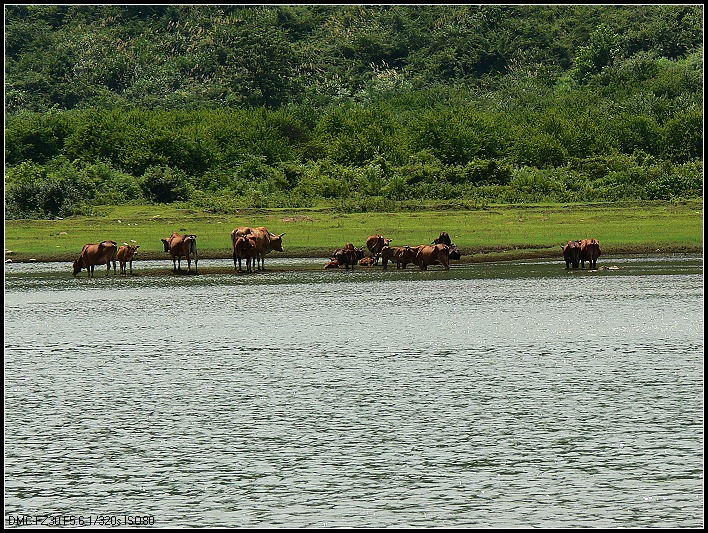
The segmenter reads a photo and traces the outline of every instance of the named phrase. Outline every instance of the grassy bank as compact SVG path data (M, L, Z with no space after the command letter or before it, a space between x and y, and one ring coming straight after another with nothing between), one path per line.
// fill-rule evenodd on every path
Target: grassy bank
M143 259L166 259L161 240L174 232L197 234L199 254L202 258L231 258L230 231L237 226L265 226L275 233L284 233L284 257L328 257L333 250L349 242L362 247L370 234L379 233L392 239L395 245L430 243L442 231L447 231L465 255L462 260L479 261L560 256L560 245L570 240L592 237L599 238L605 255L663 252L703 252L703 205L701 200L676 203L647 203L627 204L492 206L480 210L342 214L329 210L252 210L223 215L158 205L105 207L100 217L53 220L5 220L5 239L6 261L73 261L85 243L111 239L121 244L133 240L141 246L139 257Z

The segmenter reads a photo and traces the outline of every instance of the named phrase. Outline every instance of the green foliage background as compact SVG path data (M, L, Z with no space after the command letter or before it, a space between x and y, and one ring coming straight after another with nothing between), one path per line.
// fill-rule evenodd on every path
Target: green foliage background
M331 207L343 212L388 211L426 207L475 207L492 203L583 202L701 198L703 189L703 5L448 6L111 6L5 5L6 98L5 175L5 218L53 218L93 213L98 205L170 203L224 214L243 207Z

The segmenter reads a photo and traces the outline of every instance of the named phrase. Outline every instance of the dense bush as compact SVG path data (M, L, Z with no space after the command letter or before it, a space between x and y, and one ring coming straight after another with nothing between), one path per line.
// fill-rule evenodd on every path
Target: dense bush
M93 204L128 202L179 202L224 211L245 207L300 207L328 205L347 211L405 208L422 201L471 206L500 202L652 200L702 196L703 99L702 6L133 6L6 5L6 107L5 152L6 218L79 215Z

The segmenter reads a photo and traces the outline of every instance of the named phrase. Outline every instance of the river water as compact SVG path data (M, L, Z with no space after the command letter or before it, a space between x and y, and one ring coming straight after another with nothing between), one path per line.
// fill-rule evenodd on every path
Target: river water
M703 260L699 255L603 258L601 271L566 271L563 261L525 261L488 264L454 264L450 270L359 268L353 272L321 270L324 261L280 259L273 253L260 274L209 273L209 266L228 266L228 262L201 260L199 275L175 276L168 261L135 261L134 276L71 277L70 264L5 264L5 525L50 524L147 524L156 527L399 527L404 528L703 527Z

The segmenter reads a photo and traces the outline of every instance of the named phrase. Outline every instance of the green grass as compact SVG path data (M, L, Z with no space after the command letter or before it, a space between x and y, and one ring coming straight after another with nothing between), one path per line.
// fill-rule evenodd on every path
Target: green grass
M560 245L570 240L592 237L599 239L605 255L656 252L703 252L703 205L701 200L677 203L595 204L590 205L544 204L522 206L499 205L477 210L466 210L341 214L328 209L240 211L231 215L219 215L162 205L103 207L101 217L54 220L5 220L5 256L15 261L70 261L76 258L85 243L111 239L119 243L135 240L140 246L140 259L160 259L166 257L160 240L175 232L197 234L199 254L202 258L231 258L230 231L237 226L265 226L275 233L285 233L283 257L328 257L333 250L349 242L362 247L369 235L379 233L393 240L394 245L429 243L445 230L465 254L464 260L475 261L525 257L555 257L560 255Z

